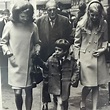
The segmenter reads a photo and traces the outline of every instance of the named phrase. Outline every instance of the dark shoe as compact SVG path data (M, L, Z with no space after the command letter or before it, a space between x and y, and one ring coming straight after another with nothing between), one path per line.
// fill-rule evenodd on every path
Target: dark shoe
M110 106L110 100L109 98L108 103Z
M48 110L48 104L43 104L42 110Z
M80 110L86 110L86 107L84 106L82 106L82 100L80 103Z
M82 107L82 108L79 109L81 110L86 110L86 107Z

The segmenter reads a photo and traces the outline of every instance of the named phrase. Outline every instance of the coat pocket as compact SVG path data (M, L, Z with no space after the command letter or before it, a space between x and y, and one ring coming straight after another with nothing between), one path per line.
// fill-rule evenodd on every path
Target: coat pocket
M14 67L18 66L16 63L15 57L14 56L10 56L12 57L9 57L10 64Z

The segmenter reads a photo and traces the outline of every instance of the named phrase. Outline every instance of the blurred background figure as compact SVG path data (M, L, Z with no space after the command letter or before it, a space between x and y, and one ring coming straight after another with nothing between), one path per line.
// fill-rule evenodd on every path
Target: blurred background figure
M7 22L8 20L9 22L10 12L8 9L5 9L2 14L2 18L0 22L0 37L1 39L3 29L5 25Z
M0 20L1 20L3 15L1 14L3 14L3 10L0 10Z
M3 18L5 22L9 21L10 13L9 9L5 9L3 12Z
M3 55L2 51L0 49L1 53L0 52L1 56L0 59L1 57L1 63L2 61L1 66L1 74L2 72L1 79L2 85L3 87L6 83L7 85L7 81L3 80L6 79L7 79L8 75L7 77L8 71L7 67L8 65L8 61L7 57ZM4 9L6 10L3 10L1 14L2 16L0 20L0 42L1 40L2 34L4 27L7 22L8 20L9 22L10 12L8 9Z
M72 5L77 6L75 5L79 5L80 0L72 0Z
M58 14L68 17L69 17L69 13L66 11L64 11L64 8L62 3L60 2L58 2L57 5L57 10Z
M86 3L84 2L80 2L79 6L79 10L76 16L76 18L74 22L74 27L76 27L78 22L85 13L86 11Z
M108 29L108 36L110 36L110 30L109 32L110 28L110 3L107 9L107 17ZM109 65L109 71L110 73L110 37L108 37L109 46L108 44L109 48L109 49L108 49L106 57L108 65ZM109 93L109 105L110 103L110 81L108 85Z

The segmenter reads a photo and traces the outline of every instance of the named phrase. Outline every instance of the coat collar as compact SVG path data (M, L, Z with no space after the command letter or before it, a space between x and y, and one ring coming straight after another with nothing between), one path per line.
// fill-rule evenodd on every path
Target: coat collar
M58 13L55 20L55 25L59 20L59 16ZM45 16L45 20L48 24L50 17L49 19L48 15Z
M68 55L63 57L62 59L65 61L71 61L71 57L72 58L70 54L68 54ZM51 55L56 59L57 59L55 54Z

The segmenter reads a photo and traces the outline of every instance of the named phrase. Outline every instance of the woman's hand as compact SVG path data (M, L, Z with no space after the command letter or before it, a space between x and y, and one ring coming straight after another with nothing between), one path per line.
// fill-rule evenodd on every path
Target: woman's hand
M95 57L99 57L104 51L106 49L102 48L100 49L99 49L93 52L93 56Z
M35 49L35 53L33 54L39 55L40 53L41 46L38 44L36 44Z
M93 53L94 58L95 57L99 57L99 53L100 52L96 51L94 52Z
M7 51L7 56L10 57L14 55L9 51Z
M79 80L79 75L76 76L75 74L73 77L72 75L71 81L71 85L74 87L73 85Z
M40 53L39 49L38 51L35 52L36 55L39 55Z

